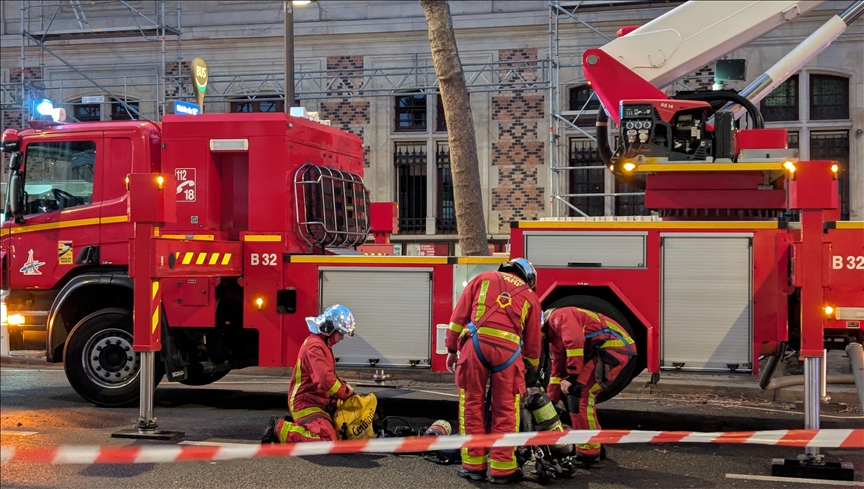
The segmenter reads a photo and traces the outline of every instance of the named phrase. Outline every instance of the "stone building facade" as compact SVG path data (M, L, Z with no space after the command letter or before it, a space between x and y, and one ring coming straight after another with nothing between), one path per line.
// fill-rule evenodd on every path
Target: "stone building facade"
M128 9L118 2L104 2L85 12L89 30L77 20L74 6L61 2L50 31L36 21L55 12L36 1L0 1L0 71L3 90L2 128L22 126L24 116L19 99L22 75L30 91L23 96L48 96L80 121L135 117L114 101L121 98L147 118L158 119L178 97L187 97L191 59L205 58L218 93L210 91L205 102L206 112L283 110L284 36L282 1L183 1L180 36L168 30L164 46L158 29L136 31ZM334 126L355 133L364 140L367 185L374 200L399 201L401 233L393 239L409 254L438 243L436 253L456 252L446 126L436 93L425 21L417 1L367 1L321 0L294 10L296 94L300 104ZM627 192L604 170L576 170L566 173L563 188L550 188L550 162L553 154L572 165L597 166L596 149L582 131L567 126L550 139L550 83L557 81L557 106L577 112L590 89L576 63L561 62L555 77L550 67L550 8L546 2L534 0L480 0L451 2L459 50L468 77L479 152L486 223L491 240L500 245L506 242L510 221L550 216L553 194ZM799 147L801 157L837 158L845 167L846 214L857 221L864 217L864 24L860 21L810 63L779 94L766 100L769 125L790 128L790 145ZM597 31L612 37L620 27L645 23L681 2L639 3L639 9L620 1L584 1L578 16L592 28L560 16L555 34L560 51L576 61L583 50L606 42ZM747 80L753 80L846 4L831 0L814 12L729 55L747 60ZM638 197L568 197L583 212L590 215L643 213ZM31 33L47 32L46 45L57 58L28 41L22 58L21 7L29 14L22 28ZM713 82L713 66L707 66L682 82L693 89L707 89ZM158 21L158 2L130 1L131 5ZM593 134L593 112L587 109L576 125ZM177 27L173 2L166 2L165 24ZM83 74L104 86L110 94L88 82ZM107 35L85 34L99 28Z

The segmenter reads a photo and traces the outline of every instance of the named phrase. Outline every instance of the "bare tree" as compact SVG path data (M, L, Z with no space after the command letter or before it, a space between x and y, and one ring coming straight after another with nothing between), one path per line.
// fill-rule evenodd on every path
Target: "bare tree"
M439 85L447 126L454 194L454 203L457 226L462 254L470 256L489 255L482 198L475 131L466 82L457 48L449 6L447 0L420 0L427 23L432 57Z

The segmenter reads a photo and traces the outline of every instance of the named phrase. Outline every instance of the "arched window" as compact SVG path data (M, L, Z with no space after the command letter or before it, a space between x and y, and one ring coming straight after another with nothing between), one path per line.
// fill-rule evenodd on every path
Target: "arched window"
M810 74L810 120L834 120L849 119L849 80L845 77L820 74Z
M800 117L799 112L799 75L795 74L774 89L771 93L762 100L760 109L764 120L768 122L779 121L798 121Z

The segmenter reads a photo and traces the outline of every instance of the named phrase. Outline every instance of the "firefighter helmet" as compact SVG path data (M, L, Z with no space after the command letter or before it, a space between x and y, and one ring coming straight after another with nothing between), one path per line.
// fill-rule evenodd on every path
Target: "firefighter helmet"
M306 321L310 331L313 333L328 336L335 332L340 332L348 336L354 336L355 326L355 319L352 312L345 306L337 304L327 308L322 314L316 317L307 317Z
M556 308L550 308L543 311L541 317L541 324L545 325L548 324L551 315L555 309Z
M533 291L536 286L536 281L537 275L536 270L530 262L524 258L514 258L507 262L500 264L498 271L501 272L514 273L522 278Z

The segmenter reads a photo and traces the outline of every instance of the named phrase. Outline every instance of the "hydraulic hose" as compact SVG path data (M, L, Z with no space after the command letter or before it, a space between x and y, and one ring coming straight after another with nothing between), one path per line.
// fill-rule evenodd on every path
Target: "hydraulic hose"
M736 103L744 107L754 122L754 128L760 129L764 127L764 120L760 111L750 100L736 93L730 92L683 92L675 95L674 99L685 100L700 100L708 102L712 101L727 101Z
M848 357L849 357L860 405L864 408L864 349L860 343L854 342L847 344L846 351Z
M780 362L783 358L785 354L787 346L788 345L784 342L779 343L777 351L770 357L766 365L765 369L761 372L759 380L759 385L761 389L766 390Z
M771 391L782 388L799 385L804 385L805 381L805 375L796 375L794 376L779 377L771 380L765 390ZM850 374L843 375L831 375L827 376L826 381L827 384L854 384L854 376Z

